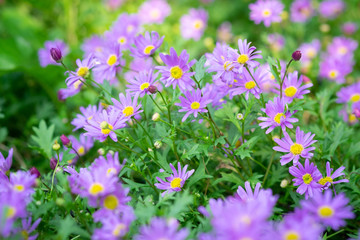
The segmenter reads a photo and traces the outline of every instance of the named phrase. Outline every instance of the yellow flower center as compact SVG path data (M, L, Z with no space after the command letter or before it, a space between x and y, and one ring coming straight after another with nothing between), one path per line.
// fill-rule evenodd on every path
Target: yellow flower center
M338 75L338 71L336 70L332 70L329 72L329 76L331 79L335 79Z
M251 218L247 215L245 215L241 217L240 220L241 222L247 225L250 225L251 223Z
M153 9L150 13L151 18L155 20L159 18L161 14L159 9L155 8L157 9Z
M350 114L348 119L350 123L352 123L356 121L357 119L355 115L356 114Z
M171 181L170 186L171 184L171 188L181 188L181 183L182 179L177 177L178 178L175 178Z
M182 77L183 73L182 69L178 66L175 66L171 68L170 71L171 77L175 79L180 79Z
M153 45L149 45L146 47L145 48L143 52L145 53L143 54L150 55L151 51L155 48Z
M10 206L6 208L5 214L5 218L9 218L7 219L14 217L16 213L16 209L13 207Z
M309 48L306 53L307 57L310 58L314 58L316 54L316 52L315 48Z
M306 173L308 174L304 174L302 177L302 178L304 182L304 183L308 185L309 184L313 181L313 179L311 175L312 174Z
M90 194L95 196L104 191L104 186L102 184L98 183L94 183L90 186L89 191Z
M348 49L345 47L343 46L339 48L338 51L339 54L344 55L348 52Z
M350 99L350 101L355 102L356 102L360 101L360 94L358 93L354 94L353 94Z
M116 209L119 203L119 202L116 196L114 195L108 195L104 200L104 207L110 210L112 210Z
M321 206L318 210L318 215L323 218L329 218L333 216L335 211L334 210L332 207L328 206Z
M269 17L271 14L272 13L270 9L264 9L262 13L263 17Z
M332 183L333 181L334 180L330 177L328 176L324 178L322 178L319 180L319 184L324 185L328 182Z
M85 151L85 150L84 146L80 146L77 150L77 151L79 155L84 155Z
M203 26L204 25L202 20L199 19L195 21L194 24L194 28L197 29L201 29Z
M29 238L29 235L27 231L26 230L22 230L21 233L22 237L26 240L30 239Z
M198 109L200 107L200 103L198 102L192 102L191 105L191 109Z
M116 174L116 172L117 172L115 168L110 168L107 170L107 174L106 175L108 176L112 174Z
M286 93L284 94L288 97L293 97L297 92L297 88L293 86L289 86L291 87L287 87L284 92Z
M120 236L122 230L126 229L126 225L125 225L121 223L119 225L118 223L113 231L113 235L116 236Z
M107 122L106 121L102 121L100 124L101 132L106 135L107 134L109 134L113 128L113 126Z
M134 114L134 108L131 106L127 106L127 108L126 106L122 112L123 112L123 113L126 117L130 116Z
M300 155L304 149L304 148L301 144L295 143L292 145L291 144L290 151L291 153L295 155Z
M238 57L237 62L241 64L245 64L249 59L248 55L246 54L242 54Z
M250 81L245 83L245 88L251 90L249 89L253 89L256 85L257 84L253 81Z
M73 83L73 85L74 89L78 89L79 87L82 83L80 80L77 80L77 81Z
M84 78L85 77L87 76L89 72L89 68L87 67L80 67L77 71L77 75Z
M150 84L146 82L147 83L144 83L140 85L140 89L143 90L147 89L150 85Z
M285 233L287 234L285 234L283 239L286 240L300 240L301 238L299 234L298 233L298 232L292 230L287 232Z
M135 27L132 25L128 25L127 28L127 32L129 33L133 31Z
M277 113L274 118L274 121L279 124L280 124L281 120L281 118L282 116L285 120L286 116L282 113Z
M73 159L71 159L67 161L68 164L72 164L73 163Z
M122 45L126 44L127 40L126 37L122 37L124 36L118 38L118 43Z
M114 55L110 55L107 61L107 64L110 66L114 65L117 61L117 56L113 54Z
M19 184L15 184L17 185L14 185L14 190L18 191L19 192L25 191L23 190L25 189L23 185Z

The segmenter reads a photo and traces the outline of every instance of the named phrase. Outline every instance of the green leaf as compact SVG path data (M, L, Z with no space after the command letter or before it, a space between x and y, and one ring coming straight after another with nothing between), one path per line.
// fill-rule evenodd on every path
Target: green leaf
M204 65L206 61L206 58L204 54L199 60L199 61L196 62L195 67L195 73L196 71L195 76L194 74L196 80L200 83L205 74L206 70L205 66Z
M190 180L187 186L189 188L194 184L198 182L202 179L208 178L212 178L213 176L205 174L205 162L200 160L200 164L192 177L190 177Z
M221 172L222 177L213 182L212 185L216 185L220 182L226 181L227 182L231 182L236 184L236 186L240 185L244 183L244 181L240 179L237 175L238 174L232 173L227 173Z
M192 203L193 199L192 194L191 196L187 190L184 191L180 193L182 194L177 194L175 201L171 206L170 211L168 215L169 217L173 217L177 218L180 215L188 210L188 205L190 205Z
M141 201L141 199L138 199L135 209L135 214L137 218L137 222L138 221L143 224L147 223L155 214L156 212L156 208L154 205L153 196L151 195L149 196L147 196L144 201Z
M77 234L83 237L90 238L90 234L86 231L78 226L74 219L68 215L68 216L65 217L65 219L60 219L60 217L50 222L55 226L58 231L57 236L56 234L55 239L68 239L69 235L72 234Z
M130 187L130 189L134 189L137 190L141 187L150 187L146 185L148 184L138 183L137 183L131 180L126 178L122 178L123 181L127 183Z
M36 134L31 136L31 137L39 147L42 151L39 152L49 159L52 157L52 146L54 142L55 138L54 140L53 135L55 126L53 125L49 126L48 128L44 120L41 120L41 121L38 128L37 127L33 127L33 129L35 133Z

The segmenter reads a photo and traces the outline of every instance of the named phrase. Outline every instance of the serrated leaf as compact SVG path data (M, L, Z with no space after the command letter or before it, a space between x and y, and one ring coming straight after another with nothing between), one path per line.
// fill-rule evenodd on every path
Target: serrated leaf
M206 61L206 57L204 55L199 59L200 60L196 62L195 67L195 72L196 72L194 76L196 80L200 83L200 82L204 76L206 71L205 65L204 67Z
M41 120L39 127L33 127L33 129L35 133L35 135L30 136L39 147L42 151L39 152L49 159L53 156L51 154L52 150L52 146L54 142L55 138L54 140L53 135L55 126L53 125L49 126L48 128L44 120Z
M205 174L205 164L204 162L200 160L200 164L196 170L193 176L190 177L190 180L187 186L189 188L194 184L201 180L202 179L208 178L212 178L213 176Z
M175 217L175 218L179 217L180 214L186 212L188 209L188 205L190 205L192 203L193 199L192 194L191 196L187 190L186 190L176 195L175 201L171 206L170 211L168 215L168 217Z

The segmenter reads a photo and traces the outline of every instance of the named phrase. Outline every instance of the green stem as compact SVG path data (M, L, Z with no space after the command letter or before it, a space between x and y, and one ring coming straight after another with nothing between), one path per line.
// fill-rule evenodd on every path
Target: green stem
M250 71L247 65L245 65L245 67L248 72L256 84L259 89L261 89L257 82ZM260 92L260 98L263 106L265 109L265 102L263 96L262 92L261 94Z
M275 154L275 152L273 152L273 153L268 166L265 174L262 186L264 187L265 185L266 180L270 170L271 166L272 165Z
M57 152L57 163L55 168L53 172L52 178L52 182L51 186L50 195L52 194L54 182L54 179L57 168L59 164L59 151L55 151Z
M280 99L282 99L282 95L283 91L282 92L283 84L284 80L287 73L289 67L293 60L294 59L291 59L286 66L285 72L283 77L280 83Z

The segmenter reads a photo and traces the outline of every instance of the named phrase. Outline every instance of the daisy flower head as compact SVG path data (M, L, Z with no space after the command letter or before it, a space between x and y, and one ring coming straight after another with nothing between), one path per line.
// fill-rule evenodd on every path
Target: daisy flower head
M142 112L144 111L139 109L143 106L140 104L138 104L139 93L135 94L134 98L132 98L131 94L127 93L126 96L122 93L120 93L119 96L119 101L113 98L111 99L114 104L114 108L120 111L120 115L121 115L128 120L132 117L137 115Z
M46 41L44 45L45 45L44 48L40 49L39 48L38 54L39 60L41 67L45 67L48 65L61 65L61 64L56 62L52 57L50 53L50 51L52 48L56 48L61 51L62 57L64 57L68 54L69 50L69 47L61 40L57 40L59 39L52 41Z
M283 93L282 95L286 103L290 103L295 99L303 99L303 95L310 93L310 90L307 89L313 86L312 82L304 85L302 85L303 81L303 77L302 75L298 76L298 72L294 70L294 72L288 74L285 78L282 89L283 89ZM280 94L280 84L275 84L276 88L275 93Z
M88 107L84 108L85 107L80 107L80 110L81 114L77 114L76 118L74 118L71 122L72 125L76 127L72 130L75 131L84 127L84 126L87 122L87 120L91 120L94 116L95 115L102 111L102 109L101 105L99 105L99 109L97 106L93 105L89 105Z
M80 88L85 80L90 75L90 71L95 65L95 61L94 57L91 53L83 60L78 59L77 58L76 63L78 67L76 71L77 72L71 71L67 71L68 75L69 75L66 79L65 81L68 87L72 87L76 89Z
M165 36L163 36L160 38L158 33L152 30L151 35L148 31L143 35L141 34L136 37L135 36L134 43L135 47L130 47L130 50L132 54L132 56L142 58L149 57L155 53L155 52L161 45Z
M20 171L10 173L10 178L8 183L4 184L7 185L8 190L13 192L15 194L20 198L22 198L27 202L31 200L30 197L34 192L33 188L35 184L36 176L31 174L31 173L26 171L22 171L18 170Z
M129 189L123 187L121 183L119 181L116 185L115 191L110 193L107 195L101 198L100 203L100 204L104 209L106 211L112 211L119 212L123 211L123 208L127 207L126 205L131 199L131 197L127 196Z
M169 219L167 220L163 218L155 217L153 218L152 218L149 226L144 226L140 227L139 234L134 237L135 240L156 240L163 239L180 240L184 240L188 237L189 231L185 228L178 230L179 226L178 220L174 219Z
M354 22L347 22L342 25L342 32L345 34L350 35L354 34L357 30L358 29L358 25Z
M123 13L119 15L116 21L112 24L111 28L113 29L117 29L121 28L125 29L126 33L130 35L131 36L135 36L141 29L141 25L139 17L137 14L131 14Z
M35 234L30 236L30 234L32 234L40 223L41 222L41 218L37 219L32 225L32 218L30 217L28 218L23 218L21 221L21 223L22 227L18 229L19 231L20 233L21 231L22 236L26 236L26 238L24 239L31 240L36 240L38 236L38 233Z
M221 106L227 102L223 99L227 94L227 90L221 87L214 84L210 84L208 82L202 90L203 93L205 98L211 99L211 103L213 108L217 110L223 107Z
M188 118L190 114L193 114L196 119L198 115L198 113L208 112L206 108L207 104L208 104L212 101L208 97L208 95L203 95L203 97L200 89L195 89L191 91L185 91L184 96L180 96L179 98L181 102L179 103L175 103L176 106L183 107L178 111L181 112L186 112L183 118L182 117L182 122L183 122Z
M267 134L273 131L276 127L280 126L285 133L287 127L292 129L293 127L292 123L297 122L298 122L298 119L290 117L293 115L290 111L285 111L285 100L278 97L276 97L273 101L269 101L266 105L265 109L261 109L261 111L265 112L268 117L259 117L258 120L263 121L259 125L263 129L269 127L266 132L266 134Z
M353 54L355 50L356 50L358 46L358 42L352 39L344 37L335 37L332 42L333 43L329 44L327 48L327 52L333 56L333 57L341 59L346 58L353 58Z
M351 207L347 205L349 201L343 193L338 194L334 196L333 195L331 190L327 190L323 193L315 193L313 198L307 200L303 200L301 203L302 208L312 214L315 219L320 222L326 227L330 227L337 231L341 227L346 225L345 219L351 219L355 217Z
M258 1L254 3L249 5L250 11L250 19L256 23L254 24L260 24L262 21L266 27L270 26L272 22L281 22L281 18L280 14L281 14L284 8L284 6L280 1L276 0L258 0Z
M265 75L264 71L260 68L252 69L254 68L249 68L250 73L247 71L243 71L238 80L236 79L234 80L235 82L229 91L230 97L231 97L245 93L245 97L246 101L249 97L249 93L250 94L254 95L255 98L259 99L262 92L261 88L258 86L261 86L264 80L265 76Z
M358 82L346 87L341 88L339 92L337 92L337 97L338 97L336 101L338 103L348 103L353 104L360 103L360 83Z
M323 59L320 63L320 69L319 73L320 77L325 78L331 81L334 81L339 84L345 83L345 77L350 73L351 73L353 66L354 63L352 59L348 58L339 59L330 57Z
M303 130L302 132L298 126L296 132L296 140L294 143L286 131L284 134L284 138L280 139L275 137L274 141L280 146L275 146L273 149L280 152L289 153L282 156L280 162L282 166L292 161L294 166L298 164L300 157L307 159L311 159L314 154L310 152L316 149L310 146L314 143L318 141L313 139L315 135L310 132L305 134Z
M208 19L208 15L207 11L201 8L199 9L190 9L188 14L185 15L181 17L180 22L180 26L181 34L184 39L191 39L191 38L197 41L201 38L206 28Z
M196 60L193 60L188 63L189 58L189 54L184 49L181 53L179 57L174 48L170 48L170 55L166 55L161 53L159 55L162 60L166 66L157 66L156 69L158 69L161 74L160 80L165 83L165 87L172 85L175 90L178 85L181 91L187 90L191 90L195 84L191 78L196 73L192 72L188 72L193 65L195 64Z
M294 182L294 186L299 186L296 191L297 192L302 195L305 194L305 196L306 200L309 196L313 197L314 193L317 192L321 192L321 186L318 182L321 178L322 176L316 165L314 163L310 163L309 159L306 159L305 162L304 166L300 163L299 162L297 166L293 166L289 168L289 173L295 177L292 181Z
M94 143L94 141L92 137L86 136L82 133L83 134L80 134L79 140L75 137L70 135L69 138L72 144L72 148L70 151L70 153L76 154L74 150L74 148L79 156L83 156L93 147ZM75 164L77 162L78 158L77 154L72 160L71 164Z
M122 61L121 56L122 58L122 54L120 50L120 44L117 43L111 44L110 43L106 45L106 47L98 54L97 59L97 63L93 70L94 74L94 77L95 81L101 84L105 80L110 81L114 79L116 75L116 73L120 67Z
M168 177L165 178L166 181L162 180L159 176L155 178L161 183L156 183L155 185L158 189L165 190L167 190L161 194L163 196L168 193L175 192L173 191L180 192L185 183L188 178L193 174L195 170L193 170L187 171L188 165L185 165L183 169L181 166L180 162L178 162L178 170L176 170L174 166L170 163L170 167L172 171L172 174Z
M86 132L85 135L86 136L92 137L102 142L106 140L108 136L114 141L117 142L117 137L114 131L115 130L125 127L126 125L125 123L128 119L123 116L119 110L113 108L109 111L103 110L97 114L90 120L89 119L84 127Z
M152 69L148 71L142 71L135 75L133 79L127 81L131 84L126 86L129 88L125 91L129 93L133 96L137 94L141 97L142 97L147 93L150 86L154 86L154 85L157 81L158 73L153 73Z
M126 30L125 26L120 26L118 25L117 27L113 27L108 31L104 32L104 37L106 40L103 45L101 51L97 52L97 56L102 57L102 52L108 48L112 45L119 45L121 49L121 50L125 50L129 49L129 48L134 41L134 34L129 34ZM107 57L106 55L105 58Z
M235 197L243 202L256 201L256 200L266 198L267 200L266 202L272 206L274 206L277 200L277 197L272 194L272 190L270 189L260 189L262 184L258 183L256 184L254 190L251 187L249 181L245 181L245 190L243 187L239 186L237 192L236 191Z
M122 164L120 164L119 159L119 153L117 152L113 153L115 154L113 156L110 152L106 154L106 158L103 156L96 158L90 167L90 171L93 168L97 168L101 166L106 170L106 175L107 177L114 176L118 176L126 161L124 160Z
M267 40L270 45L270 47L273 51L278 52L284 47L285 43L285 38L280 34L269 34L267 38Z
M0 151L0 172L6 173L6 172L10 170L12 163L13 152L13 148L11 148L8 153L8 157L7 155L6 159Z
M330 162L327 162L326 165L326 175L319 180L319 184L323 185L322 189L328 189L331 185L343 182L349 182L349 180L347 179L342 179L335 181L333 180L341 176L345 176L345 172L344 174L343 171L345 168L344 166L339 167L336 171L332 173L333 169L330 166Z
M255 60L256 59L260 59L263 57L260 55L261 51L256 51L256 47L252 46L250 48L251 42L248 43L246 38L245 40L240 39L238 40L239 54L236 52L231 52L236 60L240 67L239 70L240 73L245 64L253 68L257 67L260 63Z
M319 12L322 17L329 19L331 19L335 18L344 10L345 6L344 2L341 0L325 0L321 2L319 6Z
M309 20L314 14L315 13L314 8L312 4L311 0L296 0L292 3L291 8L291 21L294 22L305 22Z
M169 16L171 12L171 8L167 1L163 0L148 0L143 3L139 8L138 14L137 14L142 24L161 24L167 16Z
M302 55L302 61L300 62L308 62L315 58L318 55L321 48L321 44L319 40L318 39L314 39L312 42L308 43L304 43L300 45L299 50L301 51Z
M73 85L73 86L65 88L59 89L58 94L57 92L58 100L60 101L64 101L68 98L73 96L80 92L81 88L83 85L83 83L78 84L80 85L74 84Z
M145 71L149 71L153 69L154 67L152 58L134 58L132 62L130 62L129 68L132 70L130 71L125 72L124 77L126 81L132 80L134 77L134 76L138 75L139 72Z
M83 51L85 56L88 57L86 56L92 55L97 56L98 53L102 51L106 43L105 42L104 38L101 36L96 35L92 35L92 36L84 40L82 45L81 46L82 51Z

